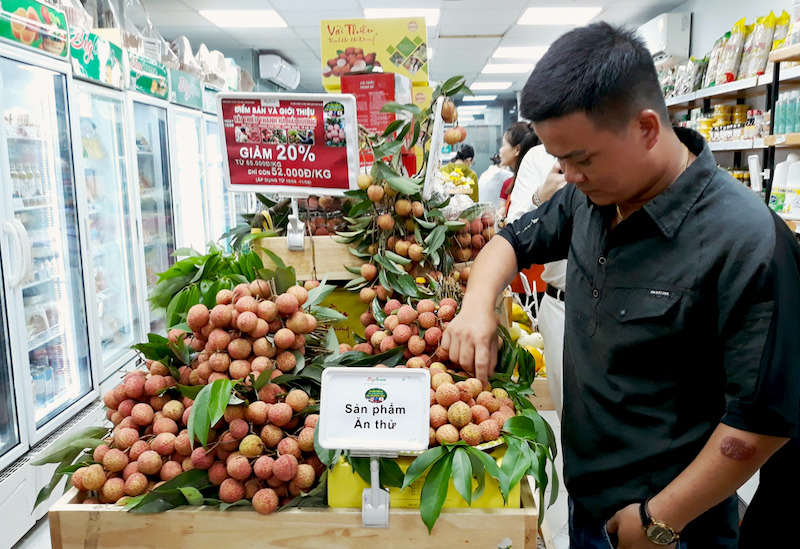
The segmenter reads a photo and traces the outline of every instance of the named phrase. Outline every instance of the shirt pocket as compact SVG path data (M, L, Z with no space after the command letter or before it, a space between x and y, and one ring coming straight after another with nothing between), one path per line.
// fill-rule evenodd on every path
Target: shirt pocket
M612 299L612 314L618 322L623 324L660 323L666 322L670 318L674 318L674 315L670 314L672 309L677 307L683 296L682 292L671 289L643 288L627 288L620 290L620 295L618 299Z

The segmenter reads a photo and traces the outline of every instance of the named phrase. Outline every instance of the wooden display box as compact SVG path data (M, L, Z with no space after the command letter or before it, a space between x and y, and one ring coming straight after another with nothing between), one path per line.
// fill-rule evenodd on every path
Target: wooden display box
M345 269L345 266L360 267L364 261L349 253L347 245L335 242L331 236L305 236L305 249L301 251L289 251L286 237L268 237L253 241L254 246L265 248L278 255L287 266L293 266L298 280L322 279L326 276L329 281L350 280L357 277ZM266 267L274 266L270 258L265 253L259 253Z
M542 377L537 377L532 384L534 395L530 396L529 399L534 405L538 411L555 411L547 379Z
M249 507L235 507L222 512L213 507L182 507L156 514L133 514L116 505L84 505L76 502L78 491L71 489L51 509L49 514L52 548L59 549L136 547L143 549L216 549L236 544L236 540L251 542L261 547L348 549L406 549L410 547L450 547L465 546L485 548L504 547L536 549L538 534L538 513L530 479L525 476L522 481L522 509L444 509L429 536L418 509L390 509L390 526L386 529L368 529L363 527L361 510L320 508L292 509L266 516L258 514Z

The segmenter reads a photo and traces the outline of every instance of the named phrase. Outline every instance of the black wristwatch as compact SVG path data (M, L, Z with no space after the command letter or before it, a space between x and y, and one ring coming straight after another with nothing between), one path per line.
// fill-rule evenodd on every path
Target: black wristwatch
M648 539L655 544L660 545L668 545L674 543L680 538L680 534L676 532L669 526L663 522L653 518L650 513L648 507L649 498L640 505L640 514L642 525Z

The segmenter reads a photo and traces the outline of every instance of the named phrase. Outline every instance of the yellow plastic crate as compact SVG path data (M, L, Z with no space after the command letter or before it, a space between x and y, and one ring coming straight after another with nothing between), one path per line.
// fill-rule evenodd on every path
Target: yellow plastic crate
M360 508L362 504L362 491L370 485L360 477L342 456L328 476L328 503L331 508ZM504 504L497 480L486 473L484 490L480 498L473 498L471 508L520 508L520 484L518 483L510 492L507 504ZM394 487L389 487L390 499L390 506L394 508L419 508L421 491L426 477L424 474L404 490ZM446 508L470 508L455 488L451 478L444 506ZM395 459L404 473L413 461L413 457L402 456ZM500 465L507 446L501 445L490 454ZM477 486L477 481L473 479L473 491Z

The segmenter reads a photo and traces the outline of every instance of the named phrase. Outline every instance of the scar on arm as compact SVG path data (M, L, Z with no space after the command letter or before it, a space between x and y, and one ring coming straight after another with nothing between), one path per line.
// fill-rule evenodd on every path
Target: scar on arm
M737 438L729 436L724 438L720 444L720 452L724 456L737 461L741 461L749 459L755 454L756 448L752 445L745 442Z

